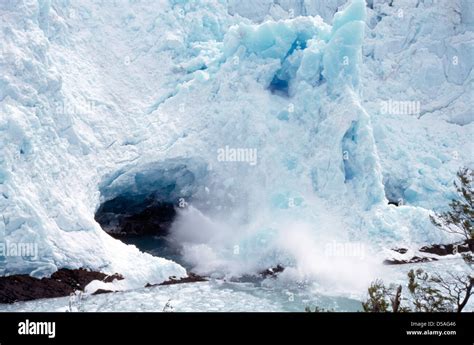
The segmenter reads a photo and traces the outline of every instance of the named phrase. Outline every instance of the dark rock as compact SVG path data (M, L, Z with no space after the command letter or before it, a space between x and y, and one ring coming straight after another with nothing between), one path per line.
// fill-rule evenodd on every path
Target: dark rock
M188 275L189 276L178 279L174 276L169 277L169 280L163 282L158 284L150 284L148 283L144 286L147 287L158 286L167 285L180 284L187 283L200 282L207 281L207 279L206 278L193 273L188 273Z
M425 246L419 249L420 252L425 253L432 254L440 256L452 255L458 253L474 252L474 240L470 239L462 242L450 244L437 244ZM413 256L415 257L404 259L386 259L383 263L387 265L394 265L414 263L425 262L437 261L437 258L429 257L425 257ZM397 248L392 250L401 254L405 254L408 250L404 248Z
M387 259L383 261L383 264L388 265L397 265L415 263L429 262L433 261L437 261L439 259L434 258L422 257L415 256L411 258L406 260L391 259Z
M106 282L110 282L116 279L120 280L124 278L118 274L110 276L100 272L89 271L81 268L82 269L61 269L54 273L49 277L38 279L25 274L23 275L13 275L4 277L0 277L0 303L13 303L19 301L25 301L43 298L50 298L67 296L77 290L83 290L92 280L100 280Z
M445 245L441 244L437 244L426 246L420 248L420 252L422 252L439 255L440 256L452 255L456 253L474 252L474 240L470 239L471 240L466 240L462 242L451 244L447 244Z
M239 277L233 277L229 280L233 282L252 283L258 283L267 278L274 278L280 273L284 271L284 267L280 265L278 265L275 267L269 268L263 271L261 271L256 274L252 275L246 274Z
M270 268L260 272L258 274L264 278L273 277L284 271L284 267L280 265L275 266L277 267Z
M97 290L93 293L92 294L92 295L96 295L110 293L115 291L110 290L100 289L99 289Z
M112 275L106 275L106 277L102 280L106 283L110 283L114 281L115 280L123 280L124 278L123 276L117 273L116 273Z
M408 249L404 248L394 248L396 249L392 249L392 250L401 254L403 254L407 253Z

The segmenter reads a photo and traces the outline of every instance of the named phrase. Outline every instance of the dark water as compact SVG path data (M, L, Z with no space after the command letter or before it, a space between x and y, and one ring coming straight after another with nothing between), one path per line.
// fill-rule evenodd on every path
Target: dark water
M158 236L146 235L144 236L130 236L119 239L125 243L134 245L142 251L150 254L156 256L171 260L178 263L187 269L191 268L184 262L180 253L179 249L163 236Z

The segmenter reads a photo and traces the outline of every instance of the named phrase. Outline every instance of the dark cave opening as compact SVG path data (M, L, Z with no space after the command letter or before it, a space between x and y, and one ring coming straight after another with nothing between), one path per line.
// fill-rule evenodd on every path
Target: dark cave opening
M95 214L95 219L105 232L127 244L132 244L142 251L157 256L172 260L181 264L179 248L170 238L170 229L178 214L178 210L183 201L187 204L200 194L203 183L198 183L205 179L207 172L207 166L201 162L189 159L170 159L118 171L103 181L99 189L101 196L101 202Z
M154 194L143 196L121 195L105 202L101 205L95 215L95 219L105 231L113 237L127 244L134 245L142 251L150 254L172 260L183 265L179 249L168 237L172 223L177 215L176 209L177 205L169 202L160 201Z
M173 204L157 200L153 195L143 196L129 196L121 195L102 204L95 215L95 219L107 233L116 238L123 238L137 236L166 236L173 221L176 215L176 211Z

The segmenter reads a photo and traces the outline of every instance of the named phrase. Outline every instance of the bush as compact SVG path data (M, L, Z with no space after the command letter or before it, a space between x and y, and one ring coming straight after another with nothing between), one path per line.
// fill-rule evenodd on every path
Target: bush
M435 213L435 215L430 217L431 222L441 229L448 232L458 234L462 236L467 240L474 239L474 170L467 168L462 168L458 171L457 175L459 182L453 182L459 199L453 199L449 205L452 210L439 214Z

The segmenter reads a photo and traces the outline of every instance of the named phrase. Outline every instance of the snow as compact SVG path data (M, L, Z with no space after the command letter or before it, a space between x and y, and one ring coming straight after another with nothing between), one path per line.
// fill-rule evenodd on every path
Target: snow
M75 268L83 267L126 276L115 288L129 289L187 274L179 264L146 254L107 235L93 219L99 204L123 193L159 192L168 203L184 198L192 205L180 211L171 233L182 248L184 258L197 272L221 276L255 272L281 263L294 268L298 279L323 279L331 273L342 277L350 269L367 273L352 282L354 290L366 285L379 269L376 263L384 259L380 249L389 246L416 246L450 239L429 223L430 209L444 209L452 196L452 181L459 166L473 164L472 65L473 22L468 0L444 2L421 1L418 7L410 0L369 2L368 8L363 0L318 2L260 1L252 6L231 1L149 1L110 3L88 0L79 2L30 0L1 2L0 65L0 241L14 243L37 242L39 256L0 258L0 274L27 273L41 278L62 267ZM333 260L324 253L324 243L361 241L366 244L364 259L343 258ZM219 148L256 149L258 164L218 161ZM383 113L381 103L388 101L420 101L420 114ZM387 198L403 199L404 205L397 208L387 205Z

